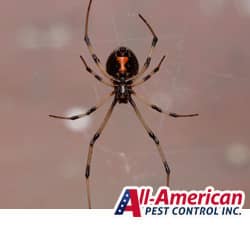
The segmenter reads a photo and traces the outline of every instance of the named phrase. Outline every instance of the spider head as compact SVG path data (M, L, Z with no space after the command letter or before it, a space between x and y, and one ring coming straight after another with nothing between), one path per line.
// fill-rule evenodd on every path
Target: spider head
M119 47L119 48L112 52L107 61L106 66L107 73L117 79L126 79L130 78L138 73L139 65L138 61L134 53L129 49L125 47Z

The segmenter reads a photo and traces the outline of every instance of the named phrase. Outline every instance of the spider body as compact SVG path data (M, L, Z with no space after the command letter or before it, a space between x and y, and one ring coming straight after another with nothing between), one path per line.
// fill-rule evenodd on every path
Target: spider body
M123 83L127 83L127 79L128 79L134 76L138 73L139 68L139 64L137 59L134 53L129 49L125 47L119 47L111 53L111 54L108 58L106 65L106 69L107 73L115 78L118 83L120 82Z
M113 83L115 84L114 90L115 98L118 103L122 103L127 104L131 98L131 95L133 92L131 85L131 81L128 79L130 78L136 75L137 75L139 68L139 64L137 59L134 53L129 48L122 46L121 46L112 52L108 58L106 65L106 70L108 74L114 77Z
M133 92L132 87L125 82L120 82L119 85L115 86L115 98L118 103L122 103L126 104L131 100L131 96Z
M191 117L199 115L197 114L190 114L182 115L171 112L164 111L159 107L151 103L145 98L135 92L133 88L144 83L159 71L161 65L166 56L163 56L157 67L152 70L149 74L140 79L143 75L150 65L152 54L158 40L157 36L152 28L143 16L139 14L139 16L150 31L153 36L149 53L142 68L139 71L139 63L134 53L126 47L120 47L113 51L107 59L106 71L100 60L95 53L88 34L88 30L89 16L92 0L90 0L88 7L86 18L84 39L94 62L106 80L94 72L87 64L83 57L81 55L80 57L87 71L103 84L114 89L107 96L101 99L99 103L89 109L84 113L69 117L53 115L49 115L50 117L71 120L75 120L90 115L101 107L110 97L114 96L112 103L107 112L99 128L90 141L85 172L87 193L88 207L91 208L91 200L89 179L90 179L91 162L95 143L101 135L108 121L112 114L113 110L117 103L130 104L134 110L138 118L149 136L155 143L166 173L166 185L169 186L170 173L170 169L158 138L157 137L147 124L133 99L135 97L147 106L156 111L170 116L175 118L182 117Z

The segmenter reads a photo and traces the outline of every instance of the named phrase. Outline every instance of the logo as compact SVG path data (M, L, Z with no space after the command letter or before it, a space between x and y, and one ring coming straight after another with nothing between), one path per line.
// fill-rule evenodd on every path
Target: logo
M176 216L191 215L241 215L241 210L243 207L245 199L245 192L238 190L224 190L226 191L215 190L214 187L209 186L202 190L194 190L190 191L180 190L182 191L172 190L168 187L160 187L157 191L155 195L153 195L153 187L126 187L123 189L115 207L115 215L122 215L130 213L133 217L152 216L172 215Z

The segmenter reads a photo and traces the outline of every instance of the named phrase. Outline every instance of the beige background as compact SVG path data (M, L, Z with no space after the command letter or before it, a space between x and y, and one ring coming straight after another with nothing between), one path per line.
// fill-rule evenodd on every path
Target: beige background
M142 105L138 104L148 123L160 139L172 171L171 184L172 188L183 189L203 188L208 185L212 185L219 189L243 189L246 193L246 207L250 208L250 140L249 136L250 120L249 116L250 92L250 35L249 31L250 19L250 1L244 0L158 0L152 1L144 0L108 1L94 0L90 23L90 33L96 52L104 63L113 49L120 45L126 45L134 51L142 65L146 57L152 39L146 27L137 16L138 12L142 13L152 25L159 37L159 42L152 61L151 69L157 64L163 54L167 54L167 58L158 74L138 89L138 93L145 95L153 102L170 111L182 113L197 112L201 115L197 118L174 119L157 113ZM21 1L6 1L1 4L1 37L0 78L1 82L0 101L1 122L0 139L0 208L87 208L84 173L89 141L97 129L108 107L108 103L89 118L73 125L59 120L48 119L48 113L63 114L87 108L95 104L101 96L109 91L84 70L79 57L80 53L84 56L92 68L98 71L93 63L83 42L83 27L88 1L84 0L65 1L47 0L41 1L25 0ZM130 107L125 105L118 105L106 129L96 145L92 164L91 181L94 208L112 208L123 186L128 185L151 185L156 188L164 183L165 176L161 161L154 144L148 137Z

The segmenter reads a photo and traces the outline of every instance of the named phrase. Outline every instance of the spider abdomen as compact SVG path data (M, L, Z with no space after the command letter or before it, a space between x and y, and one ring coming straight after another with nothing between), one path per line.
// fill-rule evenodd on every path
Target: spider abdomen
M106 69L108 74L112 76L116 79L118 80L123 79L127 80L126 79L130 78L138 73L139 68L139 64L137 59L134 53L129 49L125 47L119 47L111 53L111 54L108 58L106 65Z

